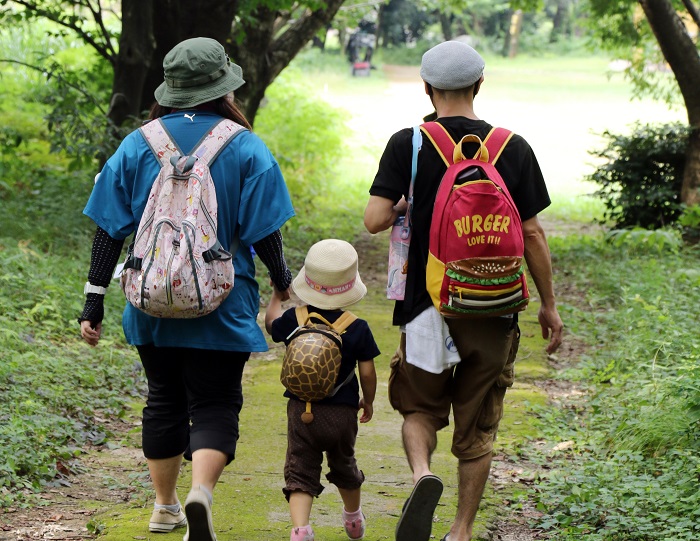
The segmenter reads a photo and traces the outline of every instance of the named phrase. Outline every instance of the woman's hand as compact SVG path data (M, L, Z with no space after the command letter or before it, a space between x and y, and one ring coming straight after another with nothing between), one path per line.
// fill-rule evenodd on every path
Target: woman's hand
M81 336L87 343L93 347L97 345L100 339L101 335L102 327L102 323L97 323L93 329L93 325L90 321L85 320L80 323L81 329Z

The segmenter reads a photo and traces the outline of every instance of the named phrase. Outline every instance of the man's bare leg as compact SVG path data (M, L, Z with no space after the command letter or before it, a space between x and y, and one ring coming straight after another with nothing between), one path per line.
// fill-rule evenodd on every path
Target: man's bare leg
M449 541L471 541L473 526L486 483L489 475L492 457L491 452L486 455L472 460L460 460L458 468L459 485L458 490L458 502L455 520L449 534Z
M443 487L442 481L431 473L430 466L430 461L437 444L437 430L430 416L418 413L405 415L402 430L404 448L408 461L413 473L414 486L410 496L404 505L401 516L397 525L395 535L396 541L429 541L431 535L434 512L442 493Z
M430 460L437 444L437 437L436 430L425 415L418 413L405 415L402 428L403 444L407 459L413 473L413 480L414 484L423 476L432 474L430 467Z

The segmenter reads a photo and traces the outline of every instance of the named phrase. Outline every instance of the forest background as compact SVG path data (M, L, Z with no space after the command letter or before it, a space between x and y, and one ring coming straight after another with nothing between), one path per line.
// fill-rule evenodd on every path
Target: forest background
M677 157L686 153L688 104L654 40L625 45L615 54L600 46L589 23L596 4L560 1L537 6L475 1L473 12L431 11L418 1L336 10L265 87L254 116L256 132L266 141L282 165L299 216L284 231L290 267L297 270L310 243L331 235L357 242L375 291L357 310L375 326L386 361L397 339L381 292L385 238L364 235L360 221L379 156L391 132L417 122L430 110L415 69L428 46L466 32L487 58L487 82L477 112L494 124L505 125L526 137L538 155L554 201L542 216L550 235L560 309L568 329L564 352L548 360L530 318L516 387L510 395L499 450L501 464L486 500L479 535L486 539L513 514L533 538L612 540L697 539L699 526L700 426L699 348L696 328L699 294L698 249L688 232L697 227L697 207L682 203ZM81 213L95 173L121 131L131 129L136 118L113 123L114 67L86 39L92 4L42 3L68 17L68 27L44 13L20 14L30 2L1 2L5 23L0 31L1 89L0 116L0 387L0 539L35 538L30 522L35 510L56 509L56 494L78 485L99 454L138 449L138 420L145 385L136 354L122 340L119 319L123 302L117 290L108 294L105 341L94 351L80 341L75 320L80 311L93 226ZM265 406L280 390L275 376L281 351L274 349L249 365L246 422L270 442L265 454L242 461L230 497L247 482L244 530L250 538L267 538L254 519L268 505L269 487L276 487L283 447L279 427L261 431L271 419L282 419L282 404ZM394 415L381 396L377 411L386 416L359 441L378 484L369 484L378 540L388 538L408 485ZM87 504L82 535L120 539L125 530L138 537L151 493L145 466L134 459L125 476L107 467L94 487L125 496L119 505ZM652 159L657 175L633 169L635 197L658 218L641 228L620 211L621 177L605 176L630 154ZM351 34L373 22L378 40L369 77L353 77L344 45ZM102 19L111 46L119 52L121 11L115 3ZM271 531L286 531L282 500L271 512ZM452 474L447 449L435 457L447 477ZM568 6L566 24L557 30L556 15L561 5ZM631 9L628 18L644 29L644 14ZM446 499L442 522L448 523L454 500ZM332 534L339 530L329 518L320 531ZM672 219L659 219L658 209L670 206ZM287 17L287 29L303 18ZM386 362L377 363L385 383ZM263 300L269 292L262 279Z

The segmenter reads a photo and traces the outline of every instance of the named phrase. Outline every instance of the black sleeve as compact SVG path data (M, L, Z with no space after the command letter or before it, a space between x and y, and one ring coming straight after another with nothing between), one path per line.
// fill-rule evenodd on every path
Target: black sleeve
M298 326L295 308L289 308L283 312L283 313L280 317L273 321L271 329L271 337L274 342L282 342L286 344L289 337L295 330Z
M108 287L110 282L113 271L119 259L124 241L111 238L106 231L98 227L93 242L90 267L87 280L93 285L104 287ZM79 322L87 320L94 324L101 322L104 315L104 309L103 304L104 296L96 293L87 293L84 308L82 314L78 320Z
M271 279L279 291L284 291L289 288L292 281L292 274L287 266L284 255L282 233L278 230L268 236L253 244L253 248L260 259L267 268Z
M369 191L370 195L382 197L392 200L395 204L403 196L407 196L411 177L412 145L413 128L406 128L392 135L380 159L378 170Z
M366 321L357 319L357 327L356 331L357 336L356 347L353 353L358 361L365 361L372 360L378 357L381 353L377 345L370 328Z

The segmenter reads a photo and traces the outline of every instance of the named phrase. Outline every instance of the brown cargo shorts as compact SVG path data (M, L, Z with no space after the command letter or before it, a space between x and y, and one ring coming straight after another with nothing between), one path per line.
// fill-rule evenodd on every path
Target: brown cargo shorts
M306 424L301 421L301 415L305 410L305 403L295 399L289 399L287 407L288 421L288 444L284 469L285 486L283 492L288 500L291 492L302 491L314 497L320 495L324 488L321 482L324 452L330 472L325 476L329 482L342 489L351 490L359 488L364 483L364 474L358 467L355 454L355 446L358 429L358 409L344 404L322 404L314 403L312 407L314 418L311 423Z
M446 319L451 335L461 359L457 365L438 374L434 374L407 363L405 351L406 343L405 334L401 333L400 344L390 363L389 400L392 406L404 416L417 413L422 414L437 431L448 426L451 410L454 422L453 441L451 451L458 459L467 460L475 459L492 451L499 423L503 413L503 403L506 389L512 386L514 379L514 363L519 345L520 331L510 318L496 317L476 320L456 319Z

